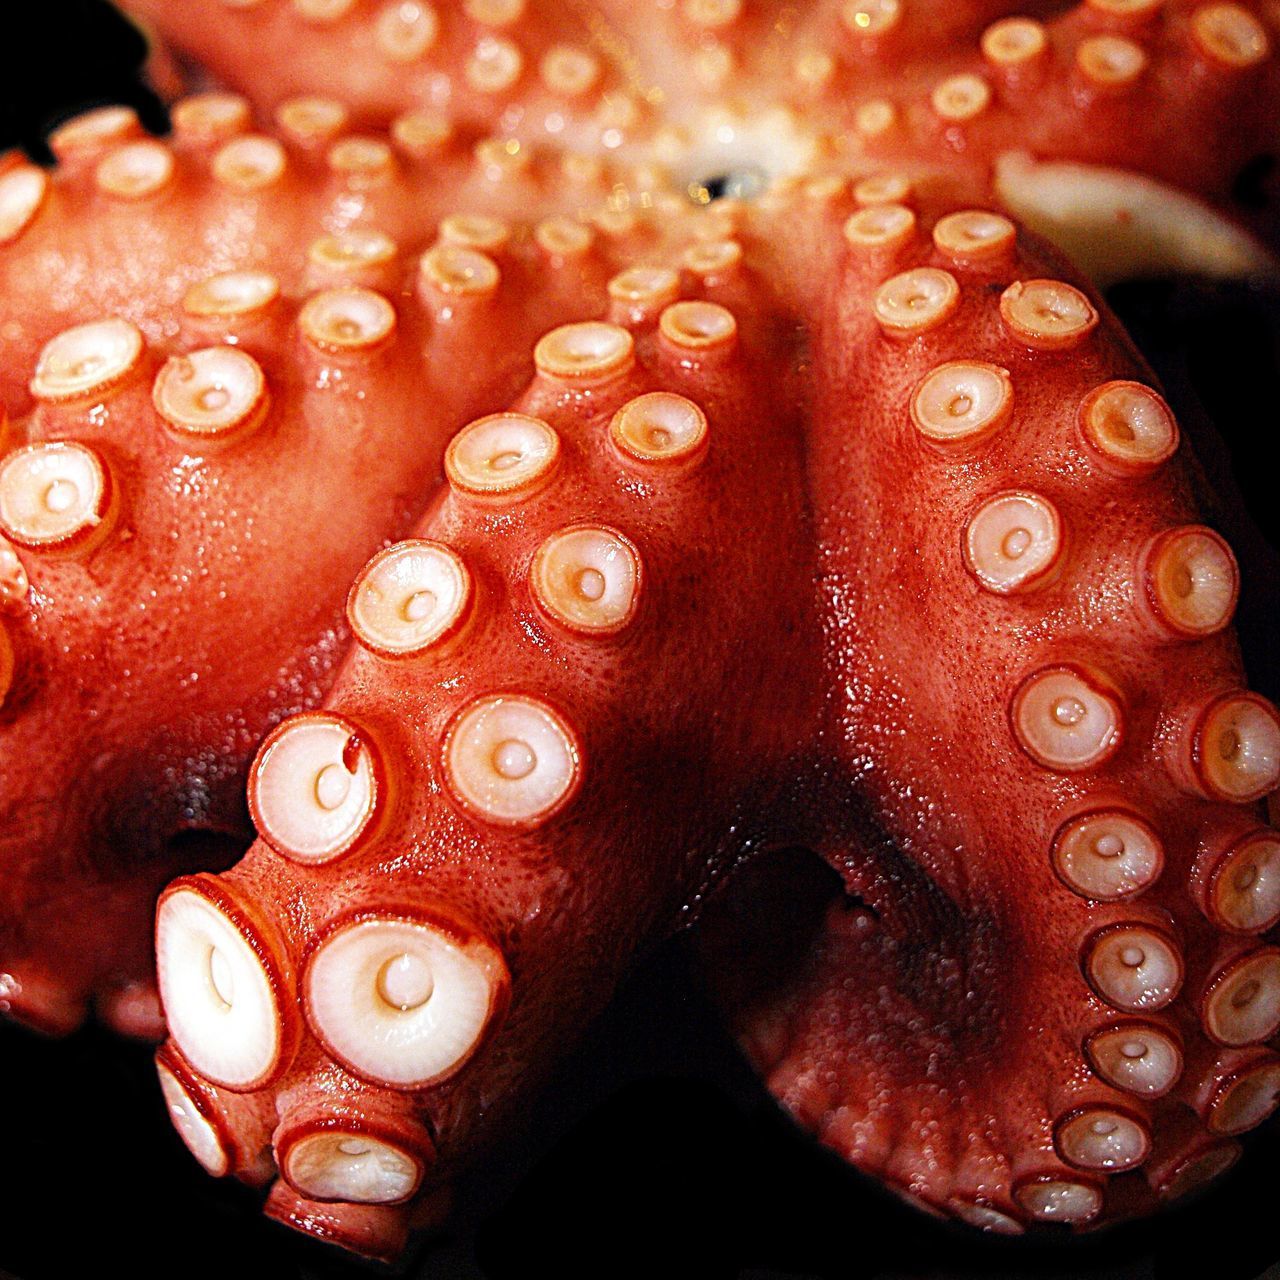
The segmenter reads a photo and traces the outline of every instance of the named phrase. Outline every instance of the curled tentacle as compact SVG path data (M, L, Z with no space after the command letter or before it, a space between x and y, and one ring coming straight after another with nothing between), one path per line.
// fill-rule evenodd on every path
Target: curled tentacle
M514 405L464 426L446 452L447 490L411 539L377 555L355 580L347 608L357 644L325 709L284 721L251 768L250 801L262 838L226 876L179 882L160 899L159 976L176 1049L207 1081L275 1107L279 1177L269 1211L302 1229L378 1255L389 1236L364 1237L368 1204L393 1205L433 1189L494 1132L502 1115L609 994L637 949L677 924L686 905L758 836L723 834L750 796L765 807L788 777L787 755L813 707L777 693L743 698L773 662L806 664L807 582L771 552L780 531L798 549L807 544L786 363L768 354L759 325L710 300L680 300L630 328L594 320L551 329L534 347L536 378ZM666 795L659 833L634 820L656 783ZM768 614L774 639L747 649L737 639L748 620ZM301 1208L295 1197L328 1202L323 1213ZM774 704L775 717L758 718L760 696Z
M0 176L0 286L12 300L0 349L5 412L0 467L0 558L4 619L0 624L0 861L0 1005L42 1030L65 1031L78 1024L90 999L121 1030L156 1036L162 1027L151 978L150 917L156 891L176 873L226 862L247 824L242 804L244 770L261 737L284 715L319 702L346 639L342 605L356 570L425 508L449 434L527 376L531 338L588 300L603 302L610 261L590 245L544 247L527 224L501 216L515 193L463 153L414 158L384 139L333 139L309 153L298 108L283 113L294 132L255 133L243 99L211 93L178 104L171 141L147 138L128 109L103 109L64 125L51 140L62 164L51 173L8 159ZM443 202L465 196L474 177L472 213ZM313 132L326 116L325 103L309 104ZM247 618L264 628L250 646L243 643Z
M1248 692L1230 629L1238 572L1225 541L1198 523L1189 462L1170 413L1092 296L1025 240L981 261L956 261L948 219L933 222L926 207L888 253L864 236L849 238L842 285L820 324L818 398L809 430L819 542L830 549L820 591L835 678L827 798L800 839L837 869L845 887L801 941L766 949L772 928L758 906L779 890L784 868L743 889L712 938L718 978L747 1049L784 1105L827 1144L909 1196L988 1230L1013 1233L1041 1221L1087 1225L1140 1212L1207 1180L1235 1161L1235 1137L1267 1119L1280 1096L1270 1041L1280 1024L1271 857L1274 840L1255 803L1280 781L1275 708ZM918 299L922 322L909 337L886 320L886 291ZM934 288L927 273L945 271L956 290ZM761 959L743 970L754 937Z
M1092 290L1022 232L1000 205L1075 247L1095 274L1174 261L1230 274L1270 265L1237 218L1274 235L1274 211L1245 212L1236 187L1276 147L1277 34L1269 7L1198 0L1103 0L1012 15L1003 2L577 4L559 14L514 0L369 5L340 0L195 1L154 15L272 113L267 126L233 93L202 94L174 106L172 140L149 139L127 109L99 110L57 131L58 171L0 158L0 291L43 290L6 320L0 369L0 816L0 1006L49 1031L70 1029L91 997L117 1027L154 1034L160 1024L141 925L162 879L221 859L241 820L241 778L260 841L228 874L184 876L161 894L156 940L172 1040L159 1057L160 1084L181 1135L208 1171L271 1184L268 1213L304 1232L386 1259L439 1210L447 1182L606 998L639 948L684 921L751 855L803 844L827 859L842 887L785 966L748 968L737 938L724 998L775 1094L823 1141L924 1209L1007 1234L1044 1222L1084 1227L1149 1210L1219 1175L1277 1104L1280 979L1276 837L1257 807L1280 775L1280 715L1245 686L1230 631L1240 578L1230 547L1202 519L1175 419ZM756 881L751 946L770 933ZM414 528L439 463L447 486ZM347 631L355 643L324 706Z

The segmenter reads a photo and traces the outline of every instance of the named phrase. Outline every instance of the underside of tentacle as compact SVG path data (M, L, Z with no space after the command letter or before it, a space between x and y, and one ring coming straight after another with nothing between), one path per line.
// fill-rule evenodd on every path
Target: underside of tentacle
M148 137L127 109L92 111L53 134L56 169L0 158L0 370L0 1010L55 1034L77 1026L90 1004L122 1031L159 1035L149 936L155 910L161 1091L181 1136L207 1171L268 1188L267 1213L305 1233L387 1261L443 1210L453 1174L502 1129L646 947L710 910L707 959L733 1028L781 1104L828 1146L924 1208L1002 1234L1055 1222L1083 1228L1150 1211L1221 1174L1280 1100L1280 840L1260 806L1280 779L1280 713L1248 688L1231 628L1241 577L1169 404L1089 281L1036 233L1069 250L1096 279L1171 264L1230 276L1271 270L1277 216L1260 180L1277 147L1280 30L1267 6L1166 0L1089 0L1077 6L887 0L806 6L714 0L648 4L317 0L133 0L128 6L232 87L176 102L170 138Z

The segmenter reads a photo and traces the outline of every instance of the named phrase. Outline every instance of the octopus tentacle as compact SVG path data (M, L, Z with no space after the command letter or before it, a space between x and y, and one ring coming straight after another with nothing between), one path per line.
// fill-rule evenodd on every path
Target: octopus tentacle
M78 1020L74 1004L50 1019L31 1003L49 965L79 1001L100 984L141 981L148 970L147 923L154 894L173 869L162 851L166 840L187 828L238 831L237 775L257 736L292 700L314 698L335 656L334 612L349 566L403 517L401 494L425 482L436 462L430 446L404 448L407 376L417 359L390 303L379 294L330 292L312 296L342 310L352 331L380 338L383 350L353 349L339 361L313 347L314 323L294 307L279 341L255 355L233 346L167 347L145 343L136 327L117 317L72 327L46 345L31 385L36 404L0 470L0 522L22 565L28 589L6 623L14 652L14 681L4 708L6 860L5 957L7 1008L64 1030ZM325 508L346 494L342 463L353 435L387 458L386 484L364 489L349 527L329 530ZM233 673L220 660L242 608L270 617L276 642L243 655ZM299 536L308 542L307 583L331 582L328 592L302 599L288 568ZM240 506L262 483L270 486L275 505L247 527ZM130 620L152 614L164 621L145 657L139 651ZM305 381L326 369L342 373L342 390L308 392ZM120 897L104 930L83 930L84 917L101 915L103 892ZM93 732L67 734L89 709ZM359 403L375 387L384 393L371 411ZM190 504L191 485L204 494L198 520Z
M237 315L232 299L217 300L207 287L187 304L186 292L217 273L250 269L272 273L284 294L350 282L381 288L399 280L399 267L441 238L499 258L512 247L512 223L523 224L533 208L545 219L604 206L607 174L593 173L566 189L559 155L507 148L496 139L427 130L422 121L402 120L387 134L352 133L349 113L336 101L314 98L283 103L274 127L258 131L243 98L215 92L184 99L173 107L173 134L167 141L144 136L128 108L105 108L65 124L51 141L62 162L52 175L11 152L0 165L0 286L17 298L29 279L46 279L44 308L23 308L8 338L5 402L13 414L26 406L25 372L46 340L78 320L116 314L134 323L150 338L160 337L178 312L193 316ZM478 218L506 226L496 241L466 244L466 229ZM537 259L516 251L508 262L533 277ZM192 242L192 225L204 233Z
M261 841L223 878L171 887L160 907L159 971L177 1047L209 1082L273 1099L284 1132L319 1133L294 1110L336 1072L375 1104L404 1103L432 1137L431 1156L369 1146L386 1203L422 1159L428 1187L491 1137L500 1109L476 1110L476 1097L509 1100L608 993L633 949L683 916L751 851L808 843L836 868L846 893L781 982L737 962L753 943L733 936L724 997L771 1089L823 1141L928 1207L995 1231L1129 1215L1227 1165L1236 1137L1272 1110L1280 961L1263 940L1277 907L1267 873L1273 836L1249 807L1280 772L1276 712L1244 688L1230 627L1238 572L1225 542L1197 523L1189 464L1173 417L1094 293L1004 217L934 205L899 185L900 202L848 208L798 191L754 211L730 211L736 233L684 257L684 300L657 267L610 286L617 323L591 321L551 331L535 345L536 382L509 408L469 423L446 450L447 492L411 539L371 561L348 597L357 645L325 709L287 722L264 746L250 777ZM340 1193L316 1220L317 1187L367 1185L332 1152L319 1175L277 1133L275 1215L322 1235L344 1221ZM671 619L696 602L701 643L689 686L672 683ZM786 438L799 396L813 529L777 480L802 462ZM784 618L758 646L724 645L726 624L761 611ZM662 802L642 837L620 818L658 777ZM217 919L235 981L215 973L200 912ZM247 1056L227 1065L220 1020L242 1016ZM791 671L785 702L760 712L778 688L751 671L762 660ZM776 578L779 539L822 571ZM812 385L778 362L797 323ZM771 297L760 283L771 254L790 268ZM731 527L741 574L726 574L720 534ZM718 733L751 765L722 771ZM707 560L674 535L696 519ZM743 688L759 688L749 721L732 711ZM662 683L662 724L652 714L645 680ZM971 742L964 778L955 771L953 741ZM745 442L771 466L744 467ZM1042 909L1021 911L1030 883Z
M531 337L589 299L606 297L607 249L547 237L501 214L535 176L492 182L469 154L413 159L378 138L340 139L310 158L289 139L254 132L243 100L218 93L179 103L171 143L144 136L128 109L102 109L62 127L52 140L62 164L51 174L9 158L0 177L6 243L0 247L0 285L13 301L0 345L5 454L0 461L0 551L5 613L0 625L0 805L5 886L0 914L0 998L6 1011L49 1032L75 1027L94 995L102 1015L129 1033L155 1035L162 1029L151 976L150 917L156 892L176 872L226 861L245 828L242 778L257 741L284 715L320 700L346 639L341 605L356 569L378 546L405 532L427 502L450 431L525 379ZM451 210L433 183L448 173L474 212ZM250 648L241 645L243 620L254 616L266 631Z
M91 1000L121 1030L158 1030L143 924L161 884L155 936L169 1040L157 1065L177 1130L209 1172L269 1186L268 1214L309 1234L385 1259L442 1210L452 1172L488 1141L650 941L692 919L721 882L740 876L746 909L719 944L722 994L752 1058L802 1125L925 1210L1005 1234L1045 1221L1086 1227L1147 1211L1222 1173L1280 1098L1280 840L1258 807L1280 780L1280 712L1246 687L1231 629L1241 577L1229 545L1205 520L1176 419L1093 289L1005 213L1132 263L1180 261L1230 273L1266 268L1275 217L1236 200L1238 179L1274 151L1280 68L1272 7L1198 0L1098 0L1013 14L1004 2L574 4L278 1L133 5L250 98L214 91L175 104L171 140L147 137L129 110L104 108L55 133L56 172L0 158L0 291L24 300L0 336L0 817L0 1006L46 1031L69 1030ZM801 896L791 847L815 850L837 877L797 938L771 939L778 899ZM243 780L258 840L237 867L211 875L244 825Z
M841 875L843 890L788 960L768 950L745 972L740 959L770 927L760 908L788 871L765 871L711 933L714 974L748 1051L785 1107L831 1147L909 1196L992 1232L1016 1232L1039 1220L1087 1225L1136 1212L1207 1181L1235 1159L1234 1137L1266 1120L1280 1097L1271 1040L1280 1026L1280 962L1265 938L1277 905L1268 871L1275 840L1255 804L1280 779L1280 720L1272 706L1248 692L1229 629L1238 573L1226 543L1196 523L1190 464L1168 409L1091 293L1027 240L975 265L946 254L952 232L924 215L887 261L856 238L818 344L821 391L809 433L819 541L829 547L822 590L832 673L831 828L819 824L807 839ZM897 297L918 298L918 323L904 340ZM924 273L947 271L955 294Z
M319 5L285 3L235 7L201 1L182 14L144 0L128 10L149 20L160 37L189 55L197 56L226 83L238 83L244 40L264 51L289 51L288 58L275 59L271 74L255 79L257 104L272 109L299 95L321 95L346 103L358 125L383 127L402 114L447 110L447 118L454 127L485 132L512 124L524 136L552 134L569 147L597 141L613 118L627 126L643 107L633 99L627 77L596 45L591 24L570 5L563 11L521 3L434 4L424 0L405 3ZM625 112L616 103L621 97L630 104Z
M206 0L176 8L149 0L130 0L164 36L203 59L219 76L270 108L296 93L327 93L351 105L359 121L383 124L402 112L443 111L454 124L595 152L639 153L684 167L698 153L724 152L724 133L742 135L729 146L768 175L800 169L833 150L888 164L945 162L972 183L968 198L978 198L993 160L1005 150L1141 173L1220 203L1229 203L1236 178L1275 153L1280 74L1274 17L1264 4L1177 0L1138 4L1013 5L996 1L960 5L921 0L830 1L803 7L723 0L647 5L609 3L572 5L554 21L532 3L479 8L426 4L349 5L323 19L283 0L242 7ZM262 50L290 51L263 66L240 57L246 39ZM796 149L802 135L817 133L816 147Z
M760 321L705 298L684 298L629 326L590 320L549 330L535 346L536 379L508 409L472 421L446 451L447 489L412 538L378 555L354 581L348 612L357 643L324 710L284 721L252 767L249 793L261 837L242 863L222 876L177 882L160 899L159 976L176 1048L204 1080L274 1106L279 1187L268 1211L308 1233L346 1231L364 1204L394 1205L439 1182L494 1131L504 1113L611 991L637 947L675 926L689 901L740 854L732 819L786 781L786 755L807 710L779 692L769 696L777 719L748 717L741 691L762 687L765 667L787 655L802 665L807 585L771 551L777 537L805 546L797 435L785 393L787 359L770 353ZM767 613L778 639L752 650L737 643L742 625ZM657 778L666 797L660 837L637 819ZM351 1114L367 1122L347 1152L334 1137ZM354 1225L347 1246L377 1252ZM636 694L659 683L668 691L662 703ZM735 761L745 750L753 761L745 784Z

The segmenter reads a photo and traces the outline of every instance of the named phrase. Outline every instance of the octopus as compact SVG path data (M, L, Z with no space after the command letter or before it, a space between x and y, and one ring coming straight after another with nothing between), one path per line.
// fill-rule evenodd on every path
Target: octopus
M53 1036L95 1016L126 1035L159 1039L158 1084L180 1134L204 1169L264 1188L270 1217L356 1253L395 1260L474 1154L492 1147L648 948L701 917L711 986L749 1061L796 1124L915 1206L991 1234L1091 1228L1150 1213L1218 1178L1280 1103L1280 839L1264 808L1280 781L1280 712L1248 686L1233 628L1241 576L1204 477L1154 376L1101 298L1099 283L1170 267L1232 277L1274 272L1280 214L1266 187L1280 135L1280 10L1266 2L833 0L460 0L126 0L172 78L202 76L154 138L128 108L101 107L56 129L52 171L13 153L0 161L0 1010ZM806 915L804 867L824 864L840 892Z

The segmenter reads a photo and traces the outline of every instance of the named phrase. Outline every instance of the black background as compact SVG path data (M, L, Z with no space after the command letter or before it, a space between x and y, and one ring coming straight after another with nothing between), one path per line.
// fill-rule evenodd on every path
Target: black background
M1077 1240L989 1241L916 1216L790 1128L743 1065L700 987L692 946L678 939L649 959L562 1069L521 1132L459 1187L459 1210L446 1232L412 1254L403 1271L430 1280L557 1276L901 1278L1033 1277L1110 1280L1191 1276L1253 1280L1280 1260L1280 1130L1255 1135L1244 1163L1210 1194L1154 1221ZM0 1030L0 1268L24 1280L117 1272L134 1277L268 1275L284 1280L365 1276L383 1273L261 1220L253 1192L205 1177L168 1127L145 1046L124 1044L92 1027L56 1044L4 1025ZM1280 431L1280 295L1269 289L1166 281L1118 287L1110 299L1157 368L1202 457L1224 492L1238 485L1271 546L1241 521L1233 498L1218 521L1241 556L1248 584L1239 615L1254 684L1274 698L1280 691L1275 443ZM21 143L39 157L46 127L77 109L105 101L130 101L153 129L164 129L164 112L134 76L144 50L137 35L93 0L61 0L18 13L6 2L0 12L0 148ZM1202 404L1218 430L1202 426Z

